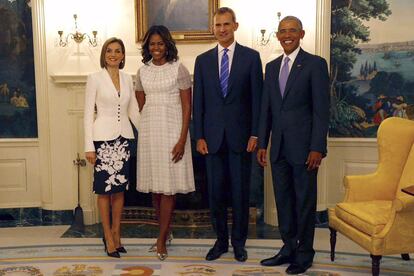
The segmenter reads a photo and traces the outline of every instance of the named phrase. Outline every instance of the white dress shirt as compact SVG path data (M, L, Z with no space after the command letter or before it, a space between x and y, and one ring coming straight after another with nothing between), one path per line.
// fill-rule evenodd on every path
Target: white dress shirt
M106 141L113 140L120 136L131 139L134 138L132 127L129 120L131 120L135 127L138 128L138 123L139 115L138 106L134 92L132 79L130 75L121 71L119 72L120 84L120 96L116 89L107 70L103 68L100 72L94 73L88 76L85 94L84 121L85 145L85 152L95 151L93 141ZM95 104L97 108L97 115L94 120Z
M284 52L282 62L280 67L279 76L280 78L280 73L284 63L285 58L288 57L290 59L288 63L289 68L289 72L290 72L294 62L300 50L300 46L296 48L291 54L287 55Z
M235 40L228 48L227 46L228 52L227 52L229 63L229 75L231 70L232 61L234 54L236 42ZM221 73L221 62L224 51L225 48L218 44L218 61L219 77Z

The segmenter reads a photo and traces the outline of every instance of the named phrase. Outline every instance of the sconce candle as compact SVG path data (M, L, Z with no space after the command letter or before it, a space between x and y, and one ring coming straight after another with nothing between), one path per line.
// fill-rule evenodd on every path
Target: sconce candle
M277 27L275 30L271 31L267 37L265 36L266 32L266 29L261 29L260 32L261 35L258 36L258 38L257 42L259 46L266 46L269 42L270 41L272 36L275 37L276 37L277 29ZM280 22L281 12L277 12L278 22L278 23Z
M92 36L91 36L86 33L82 33L78 30L77 21L77 16L75 13L73 16L75 23L75 31L74 33L70 33L64 37L63 33L64 32L60 30L58 31L59 37L59 46L64 47L66 47L69 43L69 38L73 39L76 43L81 44L86 38L92 47L96 47L98 45L97 40L97 31L92 31Z

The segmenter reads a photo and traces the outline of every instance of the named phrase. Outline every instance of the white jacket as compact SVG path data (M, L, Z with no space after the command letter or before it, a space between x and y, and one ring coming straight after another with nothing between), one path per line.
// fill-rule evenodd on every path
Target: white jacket
M134 92L132 79L130 75L121 71L119 72L120 80L120 98L107 71L108 70L104 69L102 71L89 75L87 81L85 96L84 119L85 147L85 152L95 151L93 141L104 141L113 140L120 136L127 138L134 138L132 127L129 120L129 118L138 130L139 111ZM97 115L94 121L95 104L97 108Z

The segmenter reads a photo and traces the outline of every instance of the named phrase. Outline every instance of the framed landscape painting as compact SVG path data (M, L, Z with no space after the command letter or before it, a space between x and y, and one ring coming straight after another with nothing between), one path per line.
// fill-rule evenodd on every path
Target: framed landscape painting
M379 126L384 119L393 116L414 120L414 18L412 14L414 7L414 0L332 0L331 20L331 64L330 69L331 95L331 112L329 137L358 137L375 138Z
M26 0L18 0L10 1L0 0L0 138L34 138L38 137L37 128L36 96L35 85L33 41L31 6L31 2Z
M214 40L214 36L212 31L213 17L219 5L218 0L135 0L136 16L136 42L142 41L144 35L150 26L155 25L165 25L171 32L174 39L178 42L208 42Z

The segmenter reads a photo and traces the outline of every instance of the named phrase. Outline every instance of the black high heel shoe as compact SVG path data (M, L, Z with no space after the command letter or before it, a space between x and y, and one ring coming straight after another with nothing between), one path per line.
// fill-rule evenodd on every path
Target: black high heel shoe
M111 257L116 258L120 258L120 255L118 251L116 250L112 252L108 252L105 238L103 236L102 240L104 245L104 250L110 258Z
M127 250L122 246L117 248L116 247L116 251L120 253L127 253Z

